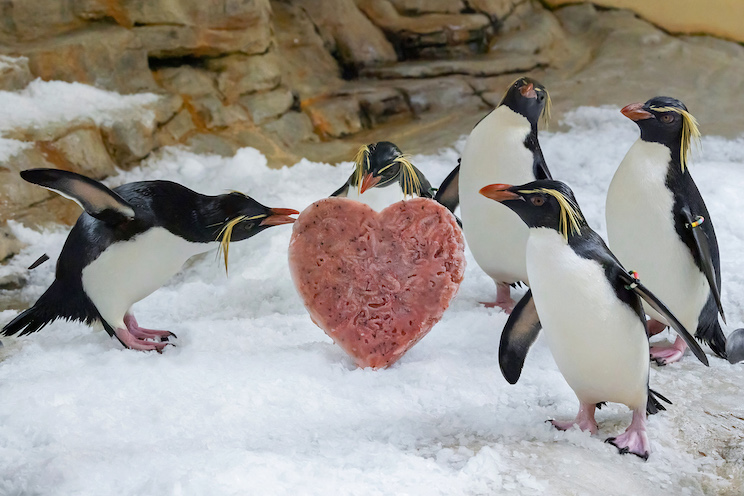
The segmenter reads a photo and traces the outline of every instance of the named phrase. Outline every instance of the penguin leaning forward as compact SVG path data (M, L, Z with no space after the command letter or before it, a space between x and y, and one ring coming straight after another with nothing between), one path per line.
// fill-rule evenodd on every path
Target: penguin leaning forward
M594 416L596 405L606 401L623 403L633 410L632 422L625 433L605 440L617 447L621 453L632 453L647 460L650 448L645 426L647 413L655 413L664 407L655 398L667 399L649 389L649 346L642 300L665 317L703 363L707 365L707 357L694 339L657 298L631 273L627 272L598 235L587 224L570 188L559 181L541 180L518 186L495 184L480 189L482 196L498 201L518 214L530 229L526 249L526 265L531 288L517 305L507 321L501 337L499 363L505 378L512 384L517 383L528 350L543 327L548 345L560 371L579 399L580 407L576 419L571 421L551 421L556 428L564 430L576 425L595 434L598 428Z
M688 329L695 329L696 338L708 344L716 355L726 358L726 340L718 320L718 313L725 320L720 294L721 282L719 251L713 224L705 204L688 168L691 140L699 138L698 124L681 101L669 97L655 97L644 103L631 104L622 109L622 113L640 127L640 137L632 146L617 169L608 190L606 205L606 216L609 245L623 263L640 274L648 288L654 291ZM686 349L686 343L678 337L672 347L651 347L651 357L661 365L679 360ZM651 320L649 326L651 334L658 333L670 323L652 308L646 308Z
M496 302L485 304L490 307L499 306L507 312L511 311L515 303L510 294L510 286L521 281L529 284L525 264L525 246L528 234L527 228L515 213L502 205L491 202L477 193L484 184L497 183L521 184L538 179L551 179L538 140L538 122L541 117L547 122L550 114L550 98L544 86L529 77L520 77L508 88L500 104L474 127L467 140L459 165L443 182L435 198L453 211L459 201L465 239L478 265L493 279L497 286Z
M37 331L56 319L76 320L90 324L99 320L110 336L118 339L126 348L163 351L171 332L140 328L130 307L165 284L191 256L217 248L223 250L226 264L230 241L244 240L272 226L295 222L289 215L297 214L297 210L265 207L246 195L236 192L215 196L205 196L171 181L146 181L130 183L111 189L99 182L75 173L53 169L34 169L20 172L23 179L51 190L77 202L84 210L69 234L58 259L55 280L34 305L4 326L2 335L23 335Z
M433 198L434 194L431 184L420 170L414 166L395 144L386 141L383 141L360 147L354 159L354 170L345 184L329 196L334 197L346 197L366 204L378 211L409 196L416 197Z

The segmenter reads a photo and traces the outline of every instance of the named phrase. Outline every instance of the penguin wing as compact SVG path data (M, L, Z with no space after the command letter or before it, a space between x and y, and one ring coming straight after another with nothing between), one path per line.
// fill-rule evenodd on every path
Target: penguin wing
M553 178L548 168L544 158L539 147L533 155L533 172L535 176L536 180L551 179Z
M461 159L458 159L458 164L445 179L440 186L434 198L438 202L443 205L449 210L454 213L455 210L459 203L459 172Z
M524 143L525 147L533 153L533 173L536 180L552 179L552 176L548 168L543 155L535 132L531 132L526 139Z
M536 339L542 327L530 289L517 304L508 319L502 333L499 348L499 365L503 375L510 384L515 384L519 379L528 350Z
M353 177L353 173L352 175L347 182L338 189L331 194L330 197L347 197L351 181Z
M685 221L685 228L691 232L694 240L694 245L697 252L692 254L699 262L701 268L709 284L710 289L724 323L726 323L726 320L721 301L720 292L716 278L716 272L711 251L710 241L703 227L706 220L703 216L694 217L688 207L684 206L680 211Z
M88 214L108 224L115 225L134 219L135 213L131 205L119 195L101 183L82 175L67 171L55 169L45 169L41 168L21 171L20 175L26 181L44 187L78 203Z
M629 273L621 270L619 276L622 282L625 283L625 288L632 291L644 300L651 307L666 319L666 320L683 339L696 357L705 365L709 365L707 357L698 343L666 306L663 302L662 302L636 278Z

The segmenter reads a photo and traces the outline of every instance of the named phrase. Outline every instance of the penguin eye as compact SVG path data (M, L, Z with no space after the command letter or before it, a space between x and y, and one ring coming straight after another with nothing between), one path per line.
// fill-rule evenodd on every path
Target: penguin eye
M671 114L665 114L660 117L661 122L665 124L669 124L673 122L674 118L675 117Z
M545 200L543 197L539 196L534 196L536 197L532 197L531 200L532 204L538 207L543 206L545 202Z

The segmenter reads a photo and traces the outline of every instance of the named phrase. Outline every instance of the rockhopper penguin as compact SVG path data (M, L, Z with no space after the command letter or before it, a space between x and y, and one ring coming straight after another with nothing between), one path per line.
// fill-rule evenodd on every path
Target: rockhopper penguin
M646 285L666 303L670 309L688 329L695 330L695 336L709 345L716 355L726 357L726 340L718 320L718 313L725 320L720 297L721 277L718 244L710 215L688 168L691 141L699 136L696 122L683 103L671 97L655 97L644 103L631 104L622 109L622 113L640 127L640 137L632 146L619 166L609 187L606 203L606 215L609 244L624 265L638 272ZM651 347L651 356L661 365L679 360L686 349L685 342L678 337L671 347ZM659 333L669 323L652 308L645 308L652 320L649 327L651 334Z
M663 407L654 397L665 398L649 390L649 344L641 299L665 317L688 343L697 357L707 365L707 358L695 340L657 298L621 265L602 240L587 224L569 187L559 181L539 180L520 186L493 184L479 190L483 196L500 202L515 212L530 229L526 249L526 267L531 289L519 302L510 316L502 334L498 361L505 378L512 384L517 382L528 350L542 328L558 368L580 401L579 413L573 421L551 421L555 427L564 430L576 425L595 434L598 428L594 415L596 404L607 401L626 404L633 412L633 419L626 433L607 439L623 453L633 453L645 459L650 454L645 425L646 413L654 413Z
M477 193L484 184L495 183L521 184L538 179L550 179L551 175L546 165L538 140L538 122L541 117L547 122L550 111L550 98L544 86L531 78L521 77L508 88L500 104L477 124L468 137L459 166L448 176L437 194L438 200L453 210L458 201L466 240L477 263L497 283L497 299L486 306L499 306L509 313L516 302L510 297L510 285L521 281L529 284L525 264L525 246L529 230L514 212L502 205L489 201ZM454 198L452 188L458 188L458 197Z
M2 329L3 335L26 334L37 331L58 318L81 321L87 324L100 321L110 336L115 337L128 349L161 351L168 343L167 339L173 333L140 328L130 307L162 286L194 255L218 248L223 249L226 264L229 243L246 239L274 225L292 223L297 210L266 207L239 192L207 197L171 181L147 181L130 183L111 189L101 183L75 173L53 169L34 169L20 172L23 179L56 192L77 202L84 210L67 237L57 263L55 281L29 310L24 311Z
M329 196L334 197L346 197L366 204L379 211L396 202L403 200L407 197L416 197L433 198L433 191L431 185L422 172L414 166L395 144L384 141L363 146L359 150L354 160L355 169L344 185Z

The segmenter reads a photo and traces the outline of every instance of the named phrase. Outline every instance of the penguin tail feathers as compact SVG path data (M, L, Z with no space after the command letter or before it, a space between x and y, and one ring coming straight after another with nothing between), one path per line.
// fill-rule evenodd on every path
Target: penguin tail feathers
M96 319L85 308L81 309L79 305L75 305L74 298L67 294L60 284L56 280L37 301L34 305L17 316L2 328L1 335L12 336L17 334L21 336L39 331L47 325L57 319L62 318L69 320L80 320L89 324Z
M656 391L649 388L648 390L648 394L646 410L649 415L657 414L660 411L665 411L666 408L659 400L663 401L668 404L672 404L672 402L662 395Z
M699 340L707 344L718 357L727 358L726 351L726 339L718 319L718 309L712 294L705 305L700 315L697 329L694 336Z
M12 336L17 334L21 336L38 331L49 323L57 318L57 316L51 316L36 304L34 306L24 311L3 327L1 333L5 336Z

